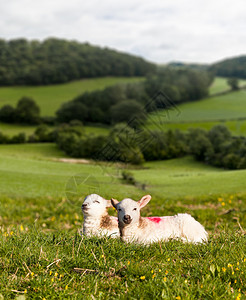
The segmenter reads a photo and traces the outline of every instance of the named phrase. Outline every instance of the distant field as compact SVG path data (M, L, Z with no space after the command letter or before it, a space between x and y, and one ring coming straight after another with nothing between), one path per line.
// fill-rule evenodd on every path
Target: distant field
M26 133L27 136L29 136L35 132L36 126L27 126L23 125L13 124L1 123L0 121L0 131L9 136L12 136L22 132ZM85 132L87 134L101 135L105 135L108 134L109 130L108 128L92 126L84 126Z
M169 115L160 111L157 115L150 117L148 123L149 128L153 129L157 127L152 124L162 122L158 127L164 130L171 129L178 129L186 131L190 128L203 128L207 130L219 123L226 125L234 135L246 135L246 120L234 120L240 118L246 118L246 90L242 90L237 92L233 92L225 95L210 97L202 100L183 104L178 107L180 113L177 116L177 111L170 111ZM55 112L57 105L59 106L61 102L68 100L70 94L74 96L87 90L99 89L109 85L124 81L124 82L142 80L142 78L101 78L97 79L83 80L66 84L42 87L26 87L0 88L0 105L3 105L2 98L4 93L9 100L5 102L14 104L19 97L21 91L30 91L39 102L44 109L46 109L47 114L50 109ZM20 132L24 132L28 135L32 134L35 130L35 126L23 126L0 123L0 131L12 136ZM226 78L217 77L210 89L211 94L223 91L227 89ZM86 133L101 134L108 134L108 129L99 127L85 126ZM50 94L55 100L50 102ZM246 81L241 80L241 85L246 83Z
M111 164L105 163L101 166L91 164L69 164L50 161L53 157L66 157L54 144L28 144L24 145L0 145L0 172L1 176L0 185L0 189L3 194L29 197L35 195L42 196L46 195L64 197L65 185L69 177L78 173L87 174L92 174L100 185L100 189L102 193L109 197L112 193L118 195L127 195L128 192L134 195L141 193L136 187L130 186L124 186L119 179L104 175L106 174L117 174L117 170ZM225 171L196 162L190 157L180 159L176 159L167 161L146 163L144 169L137 169L133 171L138 181L147 185L146 193L153 193L159 198L167 199L183 197L186 195L191 196L200 196L208 194L246 192L245 182L246 170L242 171ZM114 184L110 185L112 180L114 180Z
M198 101L186 103L179 105L178 108L179 111L173 109L169 111L168 116L165 111L161 111L157 113L151 117L155 122L172 123L179 123L183 122L194 123L201 123L204 121L208 121L212 122L215 121L226 120L230 121L231 119L246 118L246 90L242 90L240 91L234 92L224 95L205 99ZM150 125L152 120L149 120Z
M215 121L203 122L195 122L173 123L169 122L164 124L158 125L158 127L154 125L149 125L149 128L153 129L158 128L160 128L165 131L166 130L174 130L178 129L182 131L187 131L191 128L202 128L206 130L209 130L216 125L220 124L225 126L230 130L233 135L246 135L246 120L242 121L233 121L219 122Z
M27 86L0 87L0 108L4 105L9 104L15 106L17 102L21 97L25 96L32 97L40 107L42 116L53 116L62 103L71 100L78 95L83 93L87 91L91 91L104 88L108 86L117 84L118 83L127 83L139 81L145 79L142 77L106 77L102 78L85 79L76 81L64 84L60 84L47 86L40 86L35 87Z
M214 81L210 87L209 91L210 95L211 95L222 92L226 91L230 89L229 85L227 83L228 78L216 77ZM239 82L239 86L245 86L246 84L246 80L240 79Z

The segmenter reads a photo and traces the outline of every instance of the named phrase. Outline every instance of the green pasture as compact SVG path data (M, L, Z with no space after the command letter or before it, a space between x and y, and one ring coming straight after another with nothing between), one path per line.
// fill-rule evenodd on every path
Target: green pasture
M230 90L230 88L228 84L227 85L228 78L219 77L215 77L214 81L213 82L210 87L209 91L210 95L212 95L226 91ZM246 80L240 79L239 80L239 87L245 86L246 84Z
M9 136L13 136L18 134L21 132L25 133L28 136L32 135L36 129L38 127L36 126L25 125L15 124L9 124L0 122L0 132L1 132ZM85 132L87 134L92 135L90 134L99 135L107 135L109 131L109 129L105 127L89 126L84 126ZM50 127L51 129L53 128L51 127Z
M89 174L95 177L95 182L97 182L97 186L105 197L112 197L112 195L123 195L127 196L128 192L134 195L142 195L142 190L133 186L125 186L119 179L123 166L117 166L106 162L99 165L95 163L85 164L74 164L52 161L56 158L68 157L53 144L45 144L3 145L0 146L0 172L1 176L0 187L1 193L10 196L29 197L38 196L65 197L65 187L70 178L78 174ZM166 199L174 199L181 198L186 196L197 197L208 195L214 195L222 193L246 193L245 180L246 170L234 171L225 171L197 162L192 157L186 157L167 161L147 162L142 168L132 170L137 181L141 184L145 184L146 188L145 193L155 194L157 198ZM90 190L82 192L84 196Z
M242 90L234 92L225 95L208 98L198 101L185 103L178 106L178 110L174 109L174 108L169 110L168 113L165 111L160 111L153 116L153 120L167 122L173 122L177 123L184 122L193 122L212 121L229 120L242 118L246 118L246 90Z
M108 86L117 84L118 83L128 83L143 80L143 77L104 77L100 78L86 79L75 81L69 83L53 85L45 86L24 86L4 87L0 87L0 107L7 104L15 106L18 101L21 97L26 96L33 98L40 107L42 116L53 116L60 106L64 102L71 100L77 96L87 91L89 92L95 90L102 89Z
M148 127L152 129L156 128L156 122L161 130L174 129L178 129L186 131L190 128L202 128L209 130L218 123L226 125L234 135L246 135L246 89L236 92L232 92L224 95L211 97L198 101L183 104L178 106L178 110L172 109L167 113L166 111L161 111L150 116L148 122ZM46 107L47 111L44 115L52 115L55 111L53 104L55 105L59 102L56 108L60 105L59 98L63 101L70 99L76 95L87 90L99 89L109 85L124 81L125 82L129 81L142 80L142 78L100 78L96 79L92 79L77 81L71 83L52 86L36 87L0 87L0 104L12 104L21 97L20 91L30 90L40 103L41 107ZM6 134L12 136L21 132L25 132L28 136L35 131L35 126L25 126L21 125L0 123L0 130ZM210 89L210 93L213 94L226 90L227 84L227 78L216 77ZM108 129L101 127L89 126L85 126L86 133L99 135L108 133ZM55 100L51 102L47 101L50 94ZM241 85L245 85L246 81L240 80ZM1 100L3 99L7 100L3 103Z
M149 128L154 129L158 128L165 131L166 130L174 130L178 129L182 131L187 131L192 128L201 128L207 130L209 130L216 125L220 124L225 126L230 130L232 134L236 136L241 135L246 135L246 120L240 120L236 121L217 121L197 122L189 122L171 123L171 122L159 124L157 125L153 123L151 125L151 120L149 123Z
M104 163L98 164L92 162L80 164L75 164L53 161L65 156L54 144L27 144L25 145L0 145L0 299L161 299L246 299L246 250L245 229L246 193L245 182L246 170L236 171L227 171L204 165L188 157L166 161L147 162L143 167L127 167L133 173L138 183L136 186L124 184L120 177L120 172L128 166ZM147 247L131 244L125 244L117 239L82 238L78 233L82 225L81 206L84 196L90 193L97 193L109 199L114 197L120 200L128 196L137 200L145 194L152 194L152 200L142 211L142 216L151 216L172 215L179 212L188 212L205 226L210 235L209 242L203 245L184 244L179 241L157 243ZM110 213L116 214L111 208Z

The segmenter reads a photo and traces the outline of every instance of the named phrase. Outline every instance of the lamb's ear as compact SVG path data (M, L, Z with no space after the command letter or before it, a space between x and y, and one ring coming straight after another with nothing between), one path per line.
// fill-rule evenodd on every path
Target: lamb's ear
M140 209L147 205L147 203L151 200L151 196L150 195L146 195L142 197L138 202L138 203L140 207Z
M106 203L106 207L109 208L113 207L112 202L111 204L111 200L106 200L105 198Z
M119 202L118 200L112 198L111 201L112 206L115 208L116 208L116 207Z

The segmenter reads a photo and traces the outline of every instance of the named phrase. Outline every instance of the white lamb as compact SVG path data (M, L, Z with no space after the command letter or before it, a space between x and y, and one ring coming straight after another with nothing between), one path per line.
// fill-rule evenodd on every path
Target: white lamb
M120 235L123 241L128 242L133 242L147 244L161 240L166 241L170 239L179 239L183 241L195 243L201 243L207 241L208 235L203 226L198 222L189 214L178 214L174 216L158 217L140 217L140 209L146 205L151 199L151 195L146 195L137 202L129 198L125 199L120 202L114 199L111 199L112 205L118 210L118 215Z
M94 236L102 237L103 236L119 237L118 218L113 216L110 216L107 211L107 207L112 207L111 201L107 200L96 194L91 194L85 198L81 208L84 216L83 230L83 234L89 237Z

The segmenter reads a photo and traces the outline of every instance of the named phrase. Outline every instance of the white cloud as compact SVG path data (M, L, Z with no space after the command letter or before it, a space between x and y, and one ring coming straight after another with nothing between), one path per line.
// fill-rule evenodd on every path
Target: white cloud
M142 56L149 60L161 63L176 60L195 62L212 62L229 56L233 56L245 53L246 39L245 35L246 29L245 17L246 11L244 0L226 0L222 1L208 0L172 0L167 1L161 0L130 0L120 1L106 0L102 1L96 0L85 1L77 0L39 0L33 1L25 0L0 1L1 16L0 21L0 37L7 39L22 37L33 39L44 39L51 36L69 39L75 39L81 42L87 41L93 44L110 47Z

